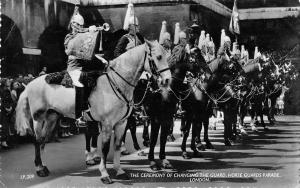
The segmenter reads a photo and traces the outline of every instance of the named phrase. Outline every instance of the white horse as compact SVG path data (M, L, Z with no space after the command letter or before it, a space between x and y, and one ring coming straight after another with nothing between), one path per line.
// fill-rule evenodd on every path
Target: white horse
M100 122L102 126L101 134L102 142L102 151L101 162L99 167L102 182L107 184L112 182L106 168L106 162L110 144L109 145L113 129L115 134L114 147L114 168L117 172L117 177L127 176L120 166L120 156L121 138L124 131L127 119L132 109L132 101L134 88L144 70L155 75L160 76L160 85L164 88L168 88L171 75L167 62L165 50L159 45L157 41L151 42L146 40L145 44L136 47L123 54L111 62L106 74L100 76L97 80L97 84L91 93L88 99L90 106L90 113L93 119ZM66 117L75 118L75 92L74 88L65 88L64 86L46 83L45 75L35 79L29 83L19 99L16 110L16 126L18 131L22 136L29 132L35 136L35 165L38 176L48 176L49 170L43 165L40 154L40 149L51 134L56 124L59 114L61 114Z

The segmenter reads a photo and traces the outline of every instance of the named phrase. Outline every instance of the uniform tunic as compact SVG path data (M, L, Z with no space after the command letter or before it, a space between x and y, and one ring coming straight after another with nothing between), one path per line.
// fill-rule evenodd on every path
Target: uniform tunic
M126 52L126 51L144 43L144 39L141 34L137 33L136 35L137 37L128 33L128 34L123 35L120 39L116 47L114 52L114 56L115 58Z
M65 48L65 52L68 57L67 64L67 71L80 70L81 72L82 68L82 60L78 59L76 56L72 55L70 55L71 53L71 49L69 47L71 43L72 43L74 38L75 38L78 33L69 33L65 38L64 44Z

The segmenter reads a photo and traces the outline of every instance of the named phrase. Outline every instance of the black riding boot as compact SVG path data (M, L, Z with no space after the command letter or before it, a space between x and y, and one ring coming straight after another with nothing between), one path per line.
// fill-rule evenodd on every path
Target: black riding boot
M81 117L82 115L82 111L84 110L86 101L85 100L85 96L84 87L75 87L75 119L77 119Z

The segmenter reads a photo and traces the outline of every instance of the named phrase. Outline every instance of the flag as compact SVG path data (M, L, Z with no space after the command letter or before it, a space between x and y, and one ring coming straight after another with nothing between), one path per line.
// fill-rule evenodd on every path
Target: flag
M238 0L234 0L234 4L231 17L229 28L230 32L234 34L240 34L239 20L239 16L237 7L236 2Z

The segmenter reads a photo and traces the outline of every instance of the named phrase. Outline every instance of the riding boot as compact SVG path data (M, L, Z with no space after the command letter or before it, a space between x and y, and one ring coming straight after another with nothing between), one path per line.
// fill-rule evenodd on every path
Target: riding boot
M75 119L78 119L82 117L82 112L84 109L84 103L85 105L84 97L85 99L84 92L84 87L75 87ZM85 122L81 122L79 123L83 123Z

